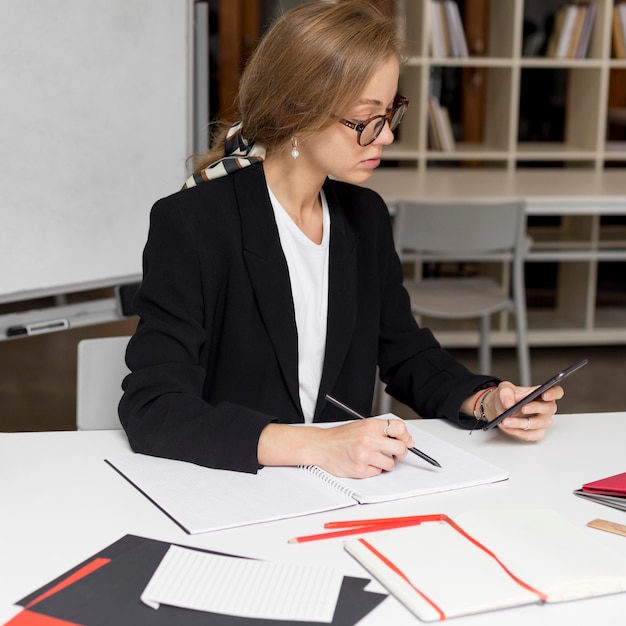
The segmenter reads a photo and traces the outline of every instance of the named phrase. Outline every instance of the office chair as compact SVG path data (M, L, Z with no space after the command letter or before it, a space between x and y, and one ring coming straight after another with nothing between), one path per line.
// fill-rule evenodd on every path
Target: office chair
M394 238L397 251L403 263L415 264L416 278L404 282L411 299L412 312L417 316L427 316L440 319L457 320L476 318L480 319L479 364L480 373L491 374L491 349L490 338L491 316L500 311L513 312L515 319L519 376L519 384L528 387L531 383L529 349L528 344L524 276L524 255L527 245L525 214L523 202L486 203L398 202L394 223ZM502 283L488 277L421 277L423 264L458 263L504 263L504 279ZM382 408L390 406L387 398Z
M125 363L125 351L130 337L123 336L80 340L78 347L77 374L77 430L121 429L117 408L122 393L121 382L129 371Z

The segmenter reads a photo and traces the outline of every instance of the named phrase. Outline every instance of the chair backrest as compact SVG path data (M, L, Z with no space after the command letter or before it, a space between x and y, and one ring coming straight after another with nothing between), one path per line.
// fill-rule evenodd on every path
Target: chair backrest
M78 430L116 429L121 428L118 416L117 406L122 395L121 381L129 371L125 363L125 351L130 337L123 336L80 340L78 345L77 366L77 410L76 417Z
M483 261L514 260L516 253L521 260L525 246L526 228L524 206L522 201L493 203L460 202L398 202L394 223L394 237L396 247L403 261L436 261L440 260Z

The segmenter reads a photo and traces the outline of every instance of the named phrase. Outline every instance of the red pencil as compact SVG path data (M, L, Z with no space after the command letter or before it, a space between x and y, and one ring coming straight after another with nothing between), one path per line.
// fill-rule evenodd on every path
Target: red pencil
M409 526L418 525L425 521L438 521L444 518L442 515L429 515L425 516L416 516L401 518L381 518L378 520L359 520L352 522L330 522L324 525L327 528L342 528L335 531L304 536L289 539L288 543L301 543L331 538L335 538L352 535L400 528ZM329 524L337 524L340 526L329 526Z
M345 528L363 526L400 523L409 523L417 525L422 522L435 521L440 521L445 518L444 514L431 514L427 515L408 516L398 517L381 518L358 520L345 520L325 523L324 528L332 529L333 528Z

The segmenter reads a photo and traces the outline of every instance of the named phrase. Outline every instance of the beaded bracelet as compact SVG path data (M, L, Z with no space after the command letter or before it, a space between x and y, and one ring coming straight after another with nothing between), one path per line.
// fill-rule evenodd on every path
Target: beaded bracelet
M477 397L473 409L473 415L475 419L484 421L488 421L485 414L484 409L484 401L488 395L496 389L497 389L497 386L491 386L484 390L482 394ZM477 415L476 410L480 404L480 417Z
M491 393L497 389L497 387L492 387L487 390L485 394L481 397L480 404L480 420L485 422L489 421L485 413L484 407L484 403L486 399Z

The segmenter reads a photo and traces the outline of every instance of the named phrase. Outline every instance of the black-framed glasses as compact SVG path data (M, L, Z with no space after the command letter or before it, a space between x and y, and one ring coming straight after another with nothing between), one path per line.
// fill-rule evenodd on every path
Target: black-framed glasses
M382 131L386 122L388 122L391 131L395 130L402 120L409 105L409 100L400 95L396 95L391 109L387 114L373 116L362 122L356 123L343 119L337 120L342 124L356 131L357 133L357 141L360 146L366 146L375 141Z

